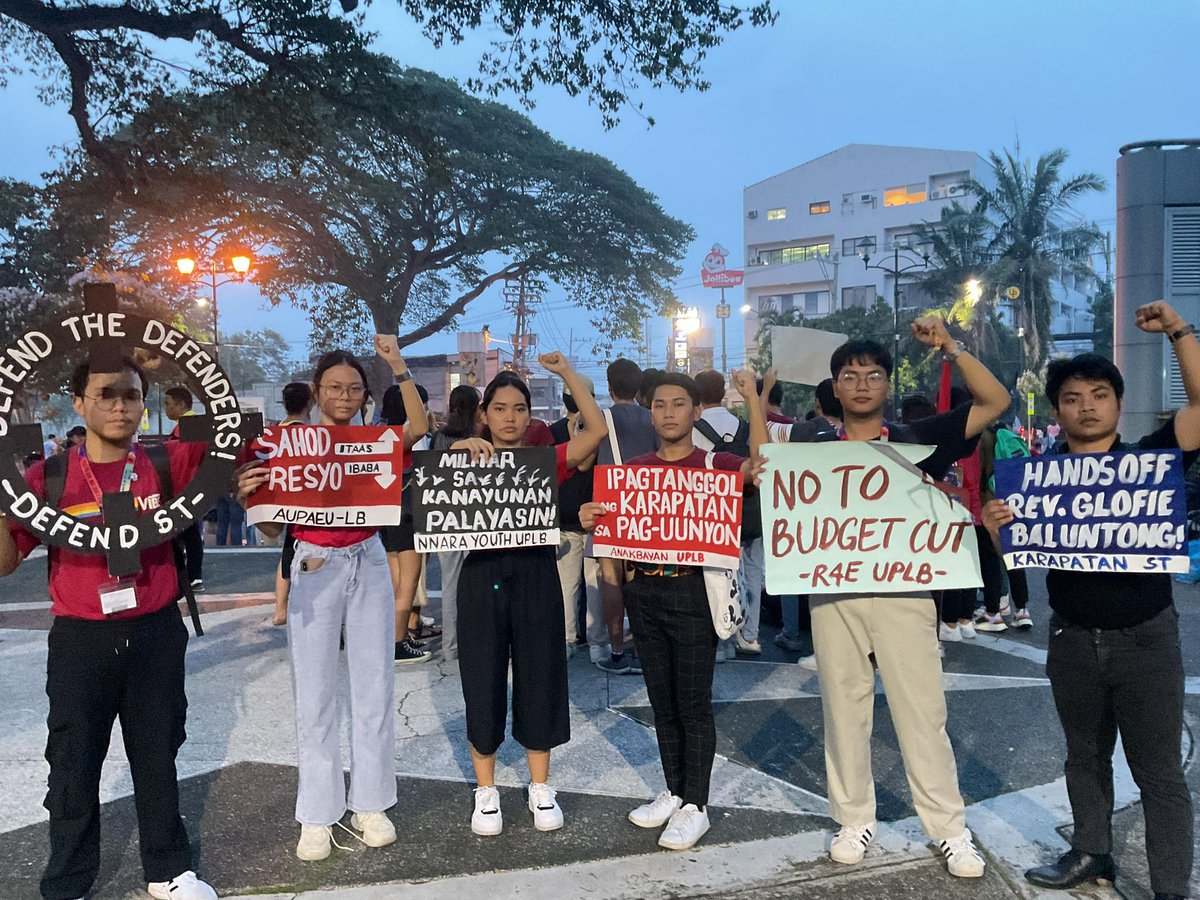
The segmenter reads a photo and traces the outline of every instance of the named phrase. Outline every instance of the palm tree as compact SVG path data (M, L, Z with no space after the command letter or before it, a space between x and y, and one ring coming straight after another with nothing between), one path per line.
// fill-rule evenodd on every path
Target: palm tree
M996 185L992 188L972 179L968 188L977 199L977 210L989 220L994 231L991 243L994 261L988 271L988 280L995 285L1015 285L1022 290L1016 306L1016 321L1024 330L1026 358L1034 371L1040 368L1049 348L1052 298L1051 285L1055 280L1066 286L1091 280L1090 256L1102 237L1094 223L1078 223L1072 204L1081 197L1106 188L1104 177L1089 171L1065 178L1061 170L1069 154L1062 148L1043 154L1034 165L1023 164L1007 149L1002 157L993 150L988 157Z

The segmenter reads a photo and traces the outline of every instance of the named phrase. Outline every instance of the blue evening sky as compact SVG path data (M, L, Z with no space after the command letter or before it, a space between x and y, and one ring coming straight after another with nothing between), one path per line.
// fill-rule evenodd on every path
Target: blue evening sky
M706 249L717 241L731 249L730 265L740 262L742 187L849 143L873 143L986 151L1011 146L1017 134L1024 159L1061 145L1071 152L1067 171L1094 170L1109 180L1109 191L1081 204L1079 212L1109 230L1114 229L1114 170L1118 147L1134 140L1195 137L1200 62L1194 48L1200 6L1188 0L1159 0L1146 4L1093 0L1019 0L1007 3L861 0L857 2L775 0L781 15L773 29L743 29L711 53L705 68L713 87L705 94L642 90L638 95L658 124L650 128L632 111L617 129L605 132L597 110L553 87L538 91L531 120L565 143L606 156L655 194L669 213L692 224L698 233L676 290L682 302L698 305L710 325L717 292L699 287L698 271ZM0 122L21 123L0 142L0 175L35 180L50 167L49 148L75 140L65 107L47 108L37 100L32 79L17 78L0 95ZM376 47L404 63L458 78L471 76L485 33L460 47L433 48L389 0L375 0L367 20L379 36ZM261 302L250 288L226 288L221 298L222 332L268 325L292 340L298 356L305 348L308 324L302 314L284 307L263 314ZM561 292L545 298L535 325L542 350L565 346L574 331L576 353L588 357L588 320ZM473 331L486 321L499 336L509 332L498 289L472 305L459 328ZM439 335L411 347L409 353L454 352L454 335ZM652 349L658 365L666 349L666 322L652 323ZM742 363L736 305L730 331L730 365ZM176 46L163 53L183 59L187 48ZM602 363L588 359L584 370L597 374Z

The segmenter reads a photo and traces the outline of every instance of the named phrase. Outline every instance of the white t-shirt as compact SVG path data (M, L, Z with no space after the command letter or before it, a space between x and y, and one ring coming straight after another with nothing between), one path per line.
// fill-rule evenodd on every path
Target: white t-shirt
M726 408L722 407L714 407L702 411L701 418L707 422L726 442L732 441L738 430L741 420ZM694 446L705 451L713 450L714 444L700 430L693 428L693 442Z

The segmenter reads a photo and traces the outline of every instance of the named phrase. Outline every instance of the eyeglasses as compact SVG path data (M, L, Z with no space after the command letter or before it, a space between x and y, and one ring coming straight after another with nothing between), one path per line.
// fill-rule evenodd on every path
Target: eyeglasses
M95 404L96 408L103 412L108 412L114 409L119 401L123 401L125 405L132 407L140 407L144 405L144 397L141 391L137 389L132 389L121 391L109 388L103 388L98 395L83 394L86 398L91 399Z
M864 384L871 389L878 389L887 385L887 377L885 373L879 370L874 370L863 375L852 371L844 371L839 374L838 380L841 385L849 388Z
M318 388L324 390L334 397L347 397L351 399L361 399L365 395L366 387L360 384L347 386L336 384L331 385L318 385Z

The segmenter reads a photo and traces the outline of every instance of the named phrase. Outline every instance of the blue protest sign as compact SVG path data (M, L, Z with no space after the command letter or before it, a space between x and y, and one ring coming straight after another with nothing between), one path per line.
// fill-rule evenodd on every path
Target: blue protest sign
M1057 454L995 461L995 494L1013 509L1016 519L999 532L1005 564L1011 568L1038 567L1082 571L1137 572L1185 572L1188 568L1184 482L1180 450L1152 450L1091 454Z

